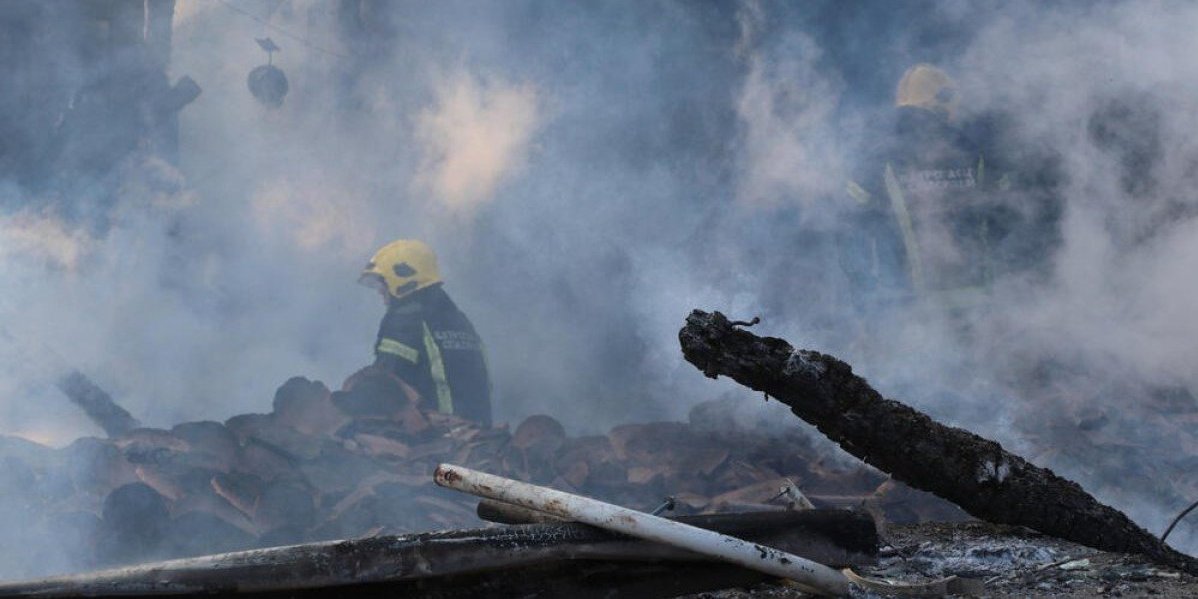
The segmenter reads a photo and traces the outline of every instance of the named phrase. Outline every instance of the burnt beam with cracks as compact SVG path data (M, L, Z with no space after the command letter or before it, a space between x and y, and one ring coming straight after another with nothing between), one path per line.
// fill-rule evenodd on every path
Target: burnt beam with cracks
M781 338L761 337L737 328L722 313L694 310L678 334L685 359L711 378L723 375L787 404L795 415L814 426L848 452L905 483L953 502L975 517L996 523L1018 525L1102 550L1142 554L1157 562L1198 575L1198 560L1170 548L1119 511L1101 503L1076 484L1003 449L1000 444L959 428L949 427L900 402L884 398L844 362L825 354L795 348Z

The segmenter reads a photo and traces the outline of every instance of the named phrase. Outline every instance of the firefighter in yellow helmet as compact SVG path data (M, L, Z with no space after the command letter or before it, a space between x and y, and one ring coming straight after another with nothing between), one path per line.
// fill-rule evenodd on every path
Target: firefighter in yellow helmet
M954 310L978 306L993 279L996 266L992 249L1005 224L1003 218L996 217L997 198L1009 185L1007 177L986 161L981 146L958 126L959 93L955 82L943 70L928 64L918 64L906 70L896 88L894 120L867 151L846 191L856 209L856 221L841 252L846 272L858 283L860 295L886 298L883 302L902 302L904 297Z
M895 104L899 107L909 107L930 111L948 121L955 120L959 104L959 98L956 84L945 72L936 67L926 64L918 64L906 70L897 87Z
M425 407L490 425L492 419L489 378L481 340L472 324L445 292L434 253L424 242L402 238L388 244L372 257L362 272L358 282L380 291L387 306L387 311L381 323L375 345L375 368L395 375L418 392Z

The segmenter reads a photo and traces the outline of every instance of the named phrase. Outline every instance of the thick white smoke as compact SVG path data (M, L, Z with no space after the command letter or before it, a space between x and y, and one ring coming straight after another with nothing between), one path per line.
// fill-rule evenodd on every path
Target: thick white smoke
M690 308L720 309L739 319L763 315L762 332L842 356L886 393L1038 455L1052 440L1023 438L1018 420L1030 410L1138 413L1154 388L1197 388L1198 330L1191 273L1198 250L1193 99L1198 91L1198 9L1180 3L1108 2L1098 11L1016 3L994 8L970 1L848 9L835 2L794 6L766 3L352 3L230 0L230 4L196 1L178 2L170 72L193 77L205 91L180 116L181 155L178 171L141 156L128 160L119 201L84 218L46 212L30 190L5 183L5 214L0 220L0 281L14 360L3 378L5 428L63 441L94 431L52 387L53 371L64 364L84 370L152 426L268 410L273 389L293 374L322 379L332 386L368 360L381 308L374 293L354 285L358 269L376 247L398 236L424 237L439 253L448 291L475 321L490 351L500 421L545 411L579 433L630 420L682 417L693 403L737 388L707 379L681 360L675 335ZM992 310L973 322L967 340L936 314L894 312L876 329L861 327L835 252L835 233L843 223L845 179L877 136L899 74L920 60L939 64L958 77L966 101L963 119L1002 113L1004 148L1054 174L1060 242L1045 246L1045 271L1000 281ZM272 59L288 76L291 90L280 109L262 108L246 90L246 73L268 59L253 39L270 36L283 49ZM1111 498L1155 530L1173 507L1131 495ZM1039 406L1030 372L1048 359L1058 365L1047 383L1071 399ZM1065 466L1084 484L1104 479L1101 467ZM1042 198L1017 195L1013 208L1029 215Z
M1193 404L1198 358L1198 323L1193 308L1198 290L1191 275L1198 245L1193 97L1197 97L1198 73L1192 28L1198 24L1198 11L1186 5L1111 2L1100 11L1017 3L998 9L947 3L921 13L926 22L959 23L968 18L976 31L952 52L937 52L917 41L876 42L877 69L894 77L913 62L933 61L957 76L965 99L963 121L997 113L1007 118L991 140L998 166L1032 181L1005 199L1013 213L1042 220L1059 210L1056 227L1041 230L1043 268L999 280L987 310L969 317L966 336L947 314L919 309L883 313L883 321L869 338L845 343L851 324L812 339L818 346L836 349L884 391L947 419L998 439L1079 480L1153 530L1161 530L1195 485L1170 479L1178 474L1153 462L1157 445L1184 452L1196 448L1188 428L1159 415L1167 396ZM842 174L845 168L882 168L860 163L863 153L838 153L821 128L830 121L826 115L795 136L830 93L829 75L818 70L821 51L808 49L805 66L759 90L750 68L740 104L751 155L767 156L747 170L742 189L753 195L763 182L798 191L822 188L822 173ZM1071 453L1070 442L1080 435L1137 457L1144 479L1112 482L1117 466L1088 462L1084 452ZM841 147L864 148L888 134L872 111L857 109L843 119ZM771 111L745 110L758 96L791 96L800 89L790 127L778 125ZM770 55L774 48L766 44L749 64L784 65L797 54ZM835 214L848 198L834 192L813 209ZM785 336L801 339L812 327L793 321ZM1170 540L1180 547L1194 547L1194 536L1181 531ZM1091 434L1078 427L1110 418L1114 423ZM794 319L801 320L804 299L797 298ZM792 162L788 169L771 163L778 157ZM791 173L778 184L770 174ZM1046 422L1059 422L1065 427L1044 429Z
M498 185L524 166L531 141L542 118L535 89L530 86L518 86L499 81L481 81L466 70L442 77L435 85L435 104L417 115L416 138L424 149L423 163L417 177L417 191L429 193L446 204L451 210L473 212L480 203L493 199Z
M758 2L745 2L736 16L742 31L737 49L746 69L736 102L736 109L742 128L741 160L743 167L737 191L741 201L771 205L787 202L801 202L808 211L828 210L827 206L812 206L841 193L847 175L839 145L845 139L835 131L835 111L844 86L835 75L819 68L822 50L807 32L800 30L786 31L768 43L759 39L768 12Z

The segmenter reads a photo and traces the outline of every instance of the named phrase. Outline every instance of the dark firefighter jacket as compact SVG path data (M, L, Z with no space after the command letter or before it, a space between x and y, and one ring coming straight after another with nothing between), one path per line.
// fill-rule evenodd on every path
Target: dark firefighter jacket
M381 324L375 346L376 364L385 367L416 389L428 405L441 411L486 424L491 424L490 383L481 340L468 318L461 312L438 283L391 302Z
M842 242L842 265L860 291L884 297L936 297L955 305L986 289L993 279L996 267L993 247L1008 223L999 196L1010 184L988 164L980 147L934 112L916 108L899 108L891 134L880 140L868 154L857 174L846 186L855 206L853 223Z

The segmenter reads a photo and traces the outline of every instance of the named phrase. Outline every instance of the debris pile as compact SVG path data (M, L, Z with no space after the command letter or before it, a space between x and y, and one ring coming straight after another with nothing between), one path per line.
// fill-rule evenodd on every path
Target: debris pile
M551 416L533 415L514 427L485 427L449 415L417 409L413 402L383 404L354 390L355 376L342 391L331 392L324 384L296 376L277 389L271 414L242 414L223 422L188 422L166 429L132 428L107 439L85 438L57 451L15 438L2 439L0 460L10 501L28 512L34 536L72 539L66 562L31 557L25 569L4 574L13 577L306 542L476 527L475 501L432 485L432 474L438 463L448 462L648 511L670 496L676 515L782 509L795 499L782 490L798 489L819 507L865 506L895 522L965 517L955 506L896 484L871 468L830 460L808 432L744 421L730 400L698 404L687 421L618 425L606 435L570 437Z
M188 422L167 430L110 425L111 440L83 439L59 452L11 438L3 441L4 506L61 531L86 531L77 548L89 565L106 565L269 546L263 549L5 585L0 594L49 591L82 594L164 584L163 593L268 590L354 588L385 594L402 588L434 597L484 590L527 596L553 596L568 587L570 596L662 596L747 585L758 587L707 596L796 596L767 578L777 575L818 594L872 593L929 596L1053 592L1082 596L1148 589L1151 581L1184 597L1193 587L1198 561L1173 549L1073 483L973 433L944 425L900 402L884 398L840 360L746 332L720 314L694 311L680 333L684 357L710 376L725 375L779 400L828 438L750 420L730 401L697 405L687 421L622 425L603 435L570 438L556 419L539 414L514 427L487 427L419 408L416 394L400 381L363 370L334 393L318 382L293 377L276 392L272 413L239 415L225 422ZM896 477L892 480L864 465L829 460L829 442ZM85 392L89 414L121 414L105 395ZM899 479L956 502L986 522L968 521L957 507L901 484ZM956 523L878 527L879 523L957 519ZM512 526L470 530L477 516ZM664 508L697 515L657 518ZM484 497L475 512L474 499L446 489ZM865 508L861 510L818 510L820 506Z
M110 597L233 594L260 597L385 597L406 596L435 597L662 597L769 581L770 577L762 572L715 561L666 545L637 539L577 523L556 521L500 527L422 533L271 548L151 563L78 575L0 584L0 596ZM716 535L726 535L838 567L859 567L876 561L878 538L873 521L865 514L843 510L807 510L676 517L675 521Z

